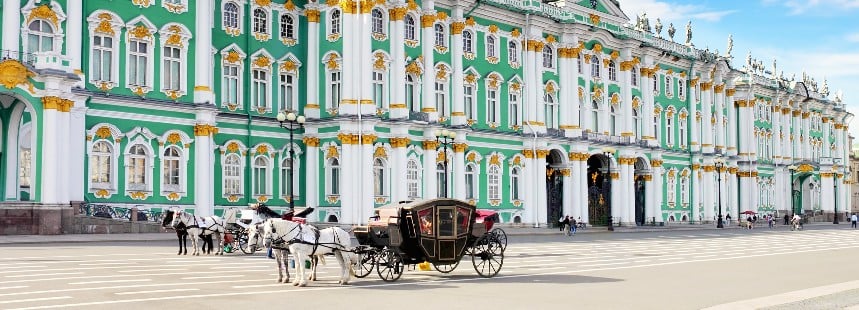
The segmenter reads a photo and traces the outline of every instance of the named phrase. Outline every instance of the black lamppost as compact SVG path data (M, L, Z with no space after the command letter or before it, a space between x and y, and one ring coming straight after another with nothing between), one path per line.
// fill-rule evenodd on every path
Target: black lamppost
M786 168L791 171L791 177L790 181L791 187L791 193L790 197L791 201L791 207L793 213L794 211L794 215L798 214L798 213L795 206L795 192L793 184L794 184L794 174L798 168L796 165L791 165Z
M295 152L292 146L294 137L293 136L294 132L302 129L305 122L305 116L298 116L292 112L287 113L279 112L276 117L281 127L289 131L289 164L290 164L288 185L289 197L289 204L290 210L294 210L294 192L293 194L294 172L295 167L294 162Z
M612 214L612 178L611 165L612 157L616 150L610 146L602 148L603 153L607 158L608 167L606 176L608 181L608 195L607 199L608 203L608 231L614 231L613 225Z
M721 196L721 177L722 169L725 164L725 160L720 157L714 160L714 164L716 169L718 182L718 207L719 205L718 213L717 228L724 228L723 223L722 207Z
M443 164L444 173L443 174L443 187L442 191L444 198L448 198L448 188L447 184L448 176L448 160L446 151L448 146L448 145L452 144L456 136L456 132L445 129L435 130L435 135L438 143L442 144L442 152L445 152Z

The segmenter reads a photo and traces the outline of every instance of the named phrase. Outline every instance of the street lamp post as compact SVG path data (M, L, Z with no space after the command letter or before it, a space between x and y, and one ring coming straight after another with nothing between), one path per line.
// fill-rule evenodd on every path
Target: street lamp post
M723 223L722 207L721 194L721 177L722 169L725 164L725 160L720 157L714 160L714 164L716 169L718 182L718 202L719 210L717 224L717 228L724 228Z
M447 184L448 176L448 160L446 152L448 145L452 144L456 136L456 132L445 129L435 130L435 135L438 143L442 144L442 150L445 154L443 164L444 173L443 174L443 188L442 192L444 197L442 198L448 198L448 188Z
M614 231L612 216L612 183L611 162L612 156L616 150L610 146L602 148L603 153L607 158L608 166L607 170L608 188L608 195L607 199L608 203L608 231Z
M790 186L791 184L791 193L790 197L791 201L791 211L793 211L795 216L798 212L796 212L795 201L796 197L795 196L793 183L794 181L794 175L795 171L799 168L795 165L791 165L786 168L791 172Z
M305 118L304 116L298 116L292 112L287 113L281 112L277 114L276 118L281 127L289 131L289 164L290 164L288 185L289 197L289 204L290 210L294 210L294 195L293 191L294 175L294 162L295 152L292 146L294 137L293 136L293 132L303 129Z

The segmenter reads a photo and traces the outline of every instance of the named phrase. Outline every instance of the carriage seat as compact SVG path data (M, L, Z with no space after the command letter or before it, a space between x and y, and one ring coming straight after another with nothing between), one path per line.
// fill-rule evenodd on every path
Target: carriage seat
M397 224L399 216L399 209L395 208L382 208L377 210L378 214L375 216L375 220L369 222L368 225L371 226L379 226L386 227L392 224Z

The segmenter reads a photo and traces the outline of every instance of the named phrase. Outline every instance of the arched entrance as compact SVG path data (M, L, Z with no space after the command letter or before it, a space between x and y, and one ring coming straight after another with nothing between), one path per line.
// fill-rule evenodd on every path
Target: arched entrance
M587 163L588 204L589 224L599 226L608 224L609 208L609 197L610 193L608 183L608 157L598 154L588 158Z
M36 130L35 119L32 106L16 95L11 93L0 93L0 140L0 146L0 172L0 193L5 201L30 201L36 198L36 155Z
M645 214L646 206L646 182L651 176L647 164L644 159L639 157L634 164L635 184L634 182L635 198L634 216L636 225L641 226L646 222Z
M564 216L563 211L563 174L561 169L563 168L563 154L557 150L552 150L547 157L546 162L547 174L546 172L547 192L547 222L555 228L558 224L558 220Z

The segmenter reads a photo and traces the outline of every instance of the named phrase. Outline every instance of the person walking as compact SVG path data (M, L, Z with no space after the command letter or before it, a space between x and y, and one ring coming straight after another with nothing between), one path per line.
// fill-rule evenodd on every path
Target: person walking
M577 230L577 222L574 218L570 217L570 231L572 235L576 235L575 234Z
M857 228L857 218L858 220L857 215L855 212L851 217L851 224L853 229Z
M559 231L563 232L564 228L563 223L564 225L563 221L564 223L564 217L560 217L562 218L559 218L558 222L559 226Z
M726 220L726 224L730 226L731 220L731 215L729 214L727 214L725 218Z
M570 228L570 219L569 215L568 215L564 217L561 222L562 224L562 230L565 236L569 236Z
M788 214L785 214L784 217L784 225L788 225L789 224L789 220L790 218Z
M773 216L768 214L767 217L768 226L771 230L774 226L774 220Z

